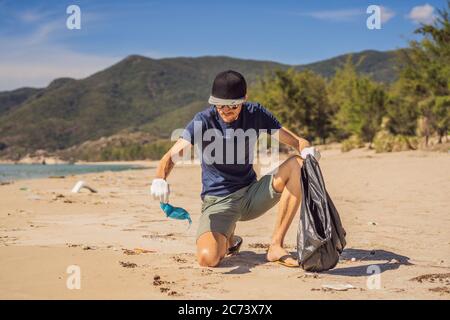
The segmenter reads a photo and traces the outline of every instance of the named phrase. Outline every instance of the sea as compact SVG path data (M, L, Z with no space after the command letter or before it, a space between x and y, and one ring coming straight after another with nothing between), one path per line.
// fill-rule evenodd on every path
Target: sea
M16 180L40 178L53 177L90 173L95 173L109 171L118 171L142 169L145 167L134 165L108 164L45 164L47 165L39 164L0 164L0 181L12 181Z

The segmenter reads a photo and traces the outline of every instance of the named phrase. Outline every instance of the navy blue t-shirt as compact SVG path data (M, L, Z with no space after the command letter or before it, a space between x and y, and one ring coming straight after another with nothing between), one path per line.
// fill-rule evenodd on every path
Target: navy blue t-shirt
M245 102L237 119L230 123L224 122L213 105L196 114L193 119L186 127L181 137L193 144L201 161L202 173L202 186L201 199L206 195L224 196L234 192L250 184L256 180L256 174L253 168L253 157L256 140L262 130L271 135L277 130L281 128L281 124L271 113L258 103ZM217 144L211 145L212 141Z

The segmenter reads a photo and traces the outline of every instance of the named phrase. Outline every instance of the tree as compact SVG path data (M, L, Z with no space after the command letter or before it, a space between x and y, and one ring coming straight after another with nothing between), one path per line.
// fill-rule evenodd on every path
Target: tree
M338 134L343 138L354 135L366 142L371 143L377 131L379 130L382 119L386 112L385 107L386 95L384 87L372 80L367 76L362 76L358 75L350 56L343 67L339 68L328 86L328 93L332 105L336 113L335 124L338 130Z
M438 133L440 143L443 136L446 136L449 128L450 86L450 26L449 15L450 1L447 1L447 9L442 10L438 10L438 15L434 23L427 25L422 25L414 33L423 35L423 39L419 41L410 41L410 50L401 51L401 57L406 63L395 86L396 90L394 99L400 100L407 103L400 106L405 112L414 113L405 109L409 108L415 109L416 114L420 116L425 127L422 130L425 137L426 145L428 142L428 136L433 132ZM391 121L396 121L392 116Z
M251 97L265 106L281 121L283 125L303 136L310 140L319 139L323 144L329 136L332 130L332 121L333 111L330 106L326 92L326 83L325 79L309 70L299 72L291 69L286 71L277 71L262 78L256 86L251 90Z

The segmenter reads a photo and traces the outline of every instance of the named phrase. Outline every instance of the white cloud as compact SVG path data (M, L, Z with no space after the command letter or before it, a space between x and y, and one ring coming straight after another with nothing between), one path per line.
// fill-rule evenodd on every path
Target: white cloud
M119 59L111 57L107 57L73 52L64 48L54 47L41 48L36 47L34 48L29 48L25 51L19 51L15 56L0 54L0 91L9 90L24 86L39 87L46 87L52 80L61 77L83 78L109 66L118 61Z
M32 11L25 11L20 13L19 12L18 16L21 21L27 23L31 23L36 22L42 19L43 18L42 14Z
M380 6L381 12L381 21L382 23L386 23L393 18L396 14L394 11L389 8L382 6Z
M50 21L40 25L36 27L36 30L28 35L19 38L18 40L22 42L22 45L43 44L49 40L50 36L58 32L62 28L61 21Z
M15 14L18 23L32 24L31 32L13 35L0 34L0 48L7 48L7 50L0 50L0 91L13 89L26 86L37 87L45 87L56 78L62 77L83 78L107 67L118 61L122 57L106 56L77 52L64 45L66 38L64 32L68 32L65 25L65 15L58 19L48 20L49 14L45 13L38 14L32 11ZM59 44L55 42L56 38L62 40ZM98 17L87 17L92 20Z
M309 16L318 19L322 20L341 21L348 21L352 20L356 17L364 15L364 11L359 9L343 9L339 10L332 10L318 11L301 14L304 15Z
M316 11L304 13L300 13L299 15L304 16L308 16L317 19L337 22L354 21L355 19L367 17L365 10L360 9L356 8L350 9L328 10ZM384 6L380 6L381 12L381 22L385 23L392 19L396 14L393 10L389 8Z
M56 34L61 27L58 23L53 21L41 24L34 32L19 36L0 37L0 47L9 49L7 50L0 50L0 91L13 89L26 86L37 87L42 87L47 86L54 78L65 77L82 78L107 67L118 61L120 57L112 57L76 52L62 45L55 44L50 41L52 37Z
M417 24L421 23L425 24L429 24L433 23L436 17L435 18L434 11L434 7L428 4L426 4L422 6L414 6L408 15L409 20L410 19Z

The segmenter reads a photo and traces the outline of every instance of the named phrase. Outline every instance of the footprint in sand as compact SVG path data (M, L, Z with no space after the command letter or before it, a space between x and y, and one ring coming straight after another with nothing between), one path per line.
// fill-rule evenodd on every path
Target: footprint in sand
M153 278L154 282L153 280L153 285L156 286L160 286L164 284L169 284L170 282L162 280L160 276L159 275L155 275Z
M119 263L122 267L129 268L136 268L137 266L137 264L136 263L128 262L119 261Z
M172 282L162 280L160 276L159 275L155 275L153 278L153 286L160 286L165 285L174 284L176 283L172 281ZM161 293L166 293L167 291L168 296L181 296L181 294L176 291L170 289L170 287L166 286L159 288Z
M443 285L445 286L442 286L431 288L427 289L432 292L438 293L441 295L450 294L450 273L445 273L443 274L426 274L410 279L410 281L416 281L420 283L422 283L426 282L435 284L438 283Z
M427 282L433 283L437 282L442 283L448 285L450 285L450 273L445 273L443 274L426 274L410 279L410 281L416 281L420 283Z
M432 288L428 289L429 291L439 293L441 295L450 294L450 288L448 287L434 287L436 288Z
M265 243L252 243L248 245L250 249L251 248L257 249L259 248L263 249L267 249L269 248L269 244Z
M180 263L187 263L187 259L185 259L177 255L175 256L172 257L172 258L175 262Z

